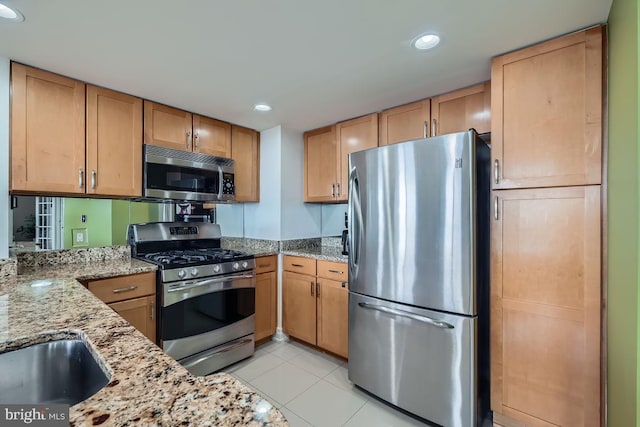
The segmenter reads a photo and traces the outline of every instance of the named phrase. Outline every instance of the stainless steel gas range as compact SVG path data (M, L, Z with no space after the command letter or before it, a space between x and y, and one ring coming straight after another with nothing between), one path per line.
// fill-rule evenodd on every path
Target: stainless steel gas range
M254 351L255 307L255 293L254 256L247 253L220 248L221 233L219 225L207 223L149 223L129 225L128 238L133 257L158 265L157 282L157 305L159 312L157 317L158 343L167 354L174 358L195 375L206 375L252 355Z

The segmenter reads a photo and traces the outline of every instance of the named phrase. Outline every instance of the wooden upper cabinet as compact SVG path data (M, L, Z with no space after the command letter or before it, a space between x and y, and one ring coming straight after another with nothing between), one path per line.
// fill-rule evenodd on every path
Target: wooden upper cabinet
M233 125L231 128L231 157L235 162L235 176L236 202L258 202L260 194L259 187L260 172L259 165L260 153L259 135L257 131Z
M195 114L193 116L193 151L205 154L227 158L231 158L231 124Z
M431 110L431 103L429 99L420 101L386 110L380 113L379 134L379 146L429 137Z
M335 132L335 126L331 126L307 132L304 135L304 202L311 202L335 201L336 197L336 188L338 169L338 153Z
M87 172L87 194L114 196L142 196L142 140L143 136L142 125L142 99L110 90L88 85L87 90L86 138Z
M491 406L494 411L531 426L600 426L601 286L601 250L600 185L593 186L495 191L498 220L491 220Z
M10 187L12 191L64 193L69 194L85 193L85 83L12 62L11 121L11 162Z
M318 301L317 306L317 346L348 359L348 295L347 282L343 282L318 278L317 283L316 292Z
M431 134L433 136L466 131L473 127L479 133L491 132L491 87L489 82L488 82L434 97L431 100L432 113Z
M144 100L144 143L173 149L191 151L193 142L192 123L192 113Z
M603 85L603 27L596 27L543 43L492 59L492 156L494 171L493 188L499 189L526 187L542 187L601 184Z
M337 201L348 201L348 183L349 179L348 162L348 155L351 153L377 147L378 145L378 113L365 116L336 124L336 136L339 146L339 178L336 189Z

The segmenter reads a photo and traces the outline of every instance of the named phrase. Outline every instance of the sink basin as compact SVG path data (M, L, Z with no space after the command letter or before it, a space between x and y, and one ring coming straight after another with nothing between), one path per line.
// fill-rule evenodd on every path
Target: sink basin
M24 348L0 354L0 404L66 404L73 405L86 399L102 389L109 381L108 377L98 364L83 341L76 339L66 339L32 345Z

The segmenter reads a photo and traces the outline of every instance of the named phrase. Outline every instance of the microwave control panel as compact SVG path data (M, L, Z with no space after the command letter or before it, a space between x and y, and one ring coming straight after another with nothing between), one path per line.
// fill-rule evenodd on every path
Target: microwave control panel
M223 184L222 193L225 194L234 195L235 193L234 174L230 173L223 173L223 181L222 186Z

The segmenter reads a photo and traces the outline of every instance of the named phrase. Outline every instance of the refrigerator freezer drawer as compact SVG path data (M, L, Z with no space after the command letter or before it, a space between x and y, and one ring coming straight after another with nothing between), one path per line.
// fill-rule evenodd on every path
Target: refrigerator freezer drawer
M395 405L428 420L447 427L463 426L468 427L475 426L477 409L476 337L477 319L426 310L373 298L350 292L349 299L349 379L358 386Z

